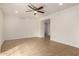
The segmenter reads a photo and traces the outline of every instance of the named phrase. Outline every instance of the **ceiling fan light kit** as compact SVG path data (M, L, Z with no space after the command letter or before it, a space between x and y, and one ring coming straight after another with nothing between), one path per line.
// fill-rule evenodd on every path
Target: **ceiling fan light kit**
M39 12L36 11L34 11L34 15L35 15Z

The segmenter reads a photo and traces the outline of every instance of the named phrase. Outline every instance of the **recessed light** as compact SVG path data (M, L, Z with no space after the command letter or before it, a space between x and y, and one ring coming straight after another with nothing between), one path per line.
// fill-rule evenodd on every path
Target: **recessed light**
M59 5L63 5L63 3L59 3Z
M18 11L15 12L18 13Z

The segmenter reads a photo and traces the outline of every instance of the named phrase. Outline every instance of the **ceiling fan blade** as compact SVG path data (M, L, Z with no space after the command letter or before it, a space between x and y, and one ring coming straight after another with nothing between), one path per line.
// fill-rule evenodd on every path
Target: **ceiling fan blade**
M34 8L29 5L27 6L29 7L34 10L36 10Z
M31 6L35 9L37 9L34 5L30 3Z
M26 12L30 12L34 10L27 10L29 11L24 11Z
M38 8L36 9L38 10L45 8L42 6Z
M36 11L40 13L44 13L46 12L40 11Z

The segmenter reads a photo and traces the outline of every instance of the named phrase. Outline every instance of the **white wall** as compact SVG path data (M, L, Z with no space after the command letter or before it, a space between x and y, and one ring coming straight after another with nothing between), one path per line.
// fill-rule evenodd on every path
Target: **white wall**
M15 39L23 38L34 37L40 37L40 23L38 19L31 19L23 18L23 19L16 16L6 16L5 19L5 23L6 27L5 25L6 29L5 27L6 31L5 32L6 40Z
M1 8L0 11L0 50L4 40L3 35L3 20L4 22L3 18L3 14Z
M41 36L43 36L43 32L42 27L43 29L42 22L43 21L47 19L50 19L50 37L51 39L50 40L56 41L62 43L76 47L78 47L79 49L79 5L73 7L60 11L53 14L40 19L41 20L41 24L40 31L41 29L40 33L41 31Z
M56 13L50 16L51 18L51 40L52 40L66 44L76 47L78 47L79 49L79 5L62 11Z
M50 18L51 22L50 25L51 23L50 27L51 25L50 29L51 39L52 40L66 44L77 47L79 47L79 6L77 6L63 10L59 12L57 12L49 16L43 18L41 18L45 20L46 19ZM26 19L28 18L24 19L21 19L15 16L6 16L5 20L7 21L5 21L6 29L5 27L6 31L5 32L6 40L15 39L21 38L34 37L42 37L43 36L41 28L42 22L41 24L39 19L35 20L37 19Z

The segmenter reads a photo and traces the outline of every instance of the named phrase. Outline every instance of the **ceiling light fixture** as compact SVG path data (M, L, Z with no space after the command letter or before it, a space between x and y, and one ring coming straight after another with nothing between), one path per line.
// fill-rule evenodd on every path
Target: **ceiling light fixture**
M37 13L37 11L34 11L34 15L38 14Z
M34 11L34 13L37 13L37 11Z

